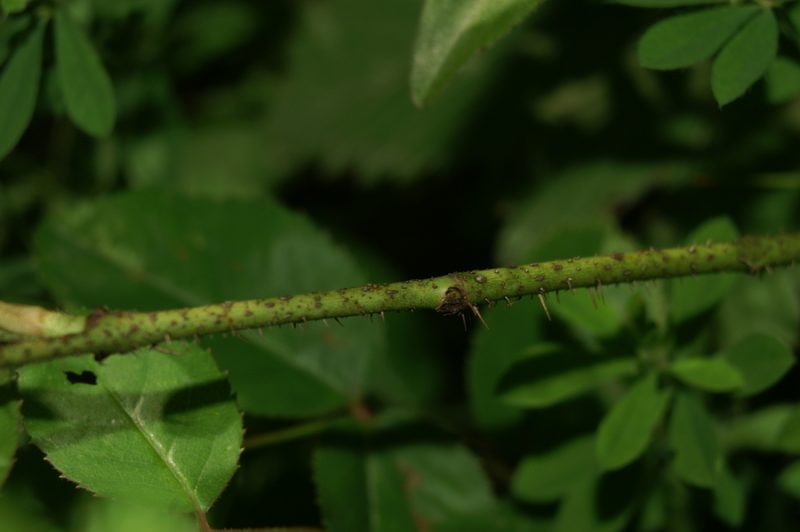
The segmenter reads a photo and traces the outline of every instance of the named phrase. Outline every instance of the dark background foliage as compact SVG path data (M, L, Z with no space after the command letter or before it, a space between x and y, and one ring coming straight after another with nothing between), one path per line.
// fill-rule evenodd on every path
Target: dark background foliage
M772 102L760 80L741 98L720 109L711 92L709 62L672 72L648 71L637 64L636 40L666 12L583 0L545 3L496 44L479 51L443 91L418 109L412 104L408 80L422 3L410 0L201 1L156 0L77 0L66 3L74 19L85 28L112 80L117 109L113 133L99 140L81 132L68 117L47 32L36 113L20 142L0 163L0 299L77 309L104 305L144 309L148 302L131 302L101 269L65 279L70 255L57 244L59 229L102 247L98 227L118 215L132 225L111 235L112 239L140 232L145 271L172 271L157 256L185 238L176 228L205 231L222 218L187 224L164 207L175 196L177 208L201 218L207 205L252 205L265 211L212 232L231 261L292 231L321 257L315 279L299 287L245 273L238 281L200 264L199 297L259 297L338 284L423 277L474 268L691 242L691 232L715 218L714 236L797 230L800 207L799 151L800 99ZM356 462L391 477L392 464L409 463L426 473L442 462L451 470L431 473L431 492L412 496L417 530L615 530L792 529L798 516L799 474L778 482L800 445L773 443L751 417L769 407L797 408L796 368L758 397L699 393L717 431L733 489L697 487L670 468L669 421L657 422L646 459L541 499L514 485L523 459L560 450L576 436L591 434L633 381L628 374L545 409L524 410L498 404L493 387L520 352L545 342L557 342L565 351L667 360L723 352L751 334L766 334L797 356L800 315L800 278L794 268L756 278L737 276L708 304L679 313L678 298L696 299L710 284L609 289L598 308L567 304L547 323L535 299L486 312L489 330L426 313L387 316L385 361L357 403L318 413L323 420L363 409L380 420L367 437L349 423L283 443L256 445L243 453L235 476L209 515L214 527L320 526L353 531L364 524L337 521L337 509L366 504L402 530L403 517L352 487L359 484L342 464ZM101 519L87 496L59 476L24 435L0 508L22 530L80 530ZM245 405L247 437L271 433L300 422ZM18 14L0 20L0 60L6 60L27 30ZM214 339L210 344L239 394L235 360L218 354L237 341ZM300 218L271 217L270 208L298 211L337 243L333 246ZM782 37L781 52L796 59L798 42ZM536 369L532 376L566 371L562 361ZM59 214L87 205L89 222ZM339 271L327 259L336 252L348 255ZM27 14L53 8L49 2L31 2ZM559 466L556 477L581 477ZM102 204L107 195L122 199L120 204ZM182 303L168 297L153 308ZM345 322L345 330L375 329ZM154 226L135 224L139 212Z

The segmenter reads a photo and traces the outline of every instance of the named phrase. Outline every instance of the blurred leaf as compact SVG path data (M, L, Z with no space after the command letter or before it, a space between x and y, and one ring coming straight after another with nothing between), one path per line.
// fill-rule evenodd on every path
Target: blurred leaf
M181 16L176 18L176 22L172 30L178 43L171 58L180 69L185 70L197 69L223 57L242 45L259 30L259 14L255 4L229 0L223 3L215 2L196 3Z
M116 115L114 93L110 78L91 43L81 29L70 17L64 9L57 9L55 16L55 54L58 79L64 98L68 115L77 126L90 135L101 138L109 136L113 128Z
M436 532L484 532L488 531L497 532L551 532L551 523L549 518L537 516L532 516L512 503L499 503L477 512L473 512L468 515L456 517L436 526ZM415 532L420 530L420 526L425 525L418 523Z
M27 8L27 6L30 0L0 0L0 5L6 14L13 14L22 11Z
M20 425L20 401L14 397L12 381L9 374L0 374L0 487L2 487L10 472L14 462L14 458L19 441Z
M514 362L501 377L496 388L498 395L508 404L523 408L546 408L588 392L600 385L614 379L635 374L638 366L637 361L632 357L609 358L573 352L554 344L540 344L527 350L525 357Z
M20 44L3 68L0 78L0 161L15 147L30 123L35 110L38 93L42 59L42 46L44 31L44 24L39 24L31 33L24 42Z
M541 0L427 0L424 5L415 47L411 79L412 98L417 106L424 106L449 82L461 66L479 50L489 46L519 23L539 4Z
M772 103L783 103L796 97L800 92L800 64L795 60L782 56L777 56L768 69L765 78L767 89L767 99Z
M275 296L360 285L365 281L351 257L305 219L270 200L250 201L229 201L193 200L141 191L107 198L54 215L40 227L35 240L40 269L52 290L65 304L122 309L152 310L259 297ZM366 318L348 318L344 327L309 324L300 329L274 328L262 334L246 333L237 338L208 340L221 367L228 370L241 407L249 413L279 416L306 416L327 413L361 397L372 353L383 348L383 331Z
M795 364L795 358L789 348L779 341L769 336L760 334L748 337L738 344L724 351L723 355L730 364L737 369L743 379L742 396L754 395L767 389L779 381Z
M721 427L722 440L726 448L733 450L746 449L754 449L767 452L800 453L800 406L796 404L775 404L747 414L739 416Z
M675 7L725 3L727 0L609 0L609 3L611 3L646 8L670 8Z
M667 70L687 67L711 57L736 31L759 11L758 6L730 6L714 8L670 17L659 22L649 29L640 40L638 50L639 61L643 67L662 70Z
M736 278L736 274L717 273L712 275L707 275L702 278L690 277L672 280L670 293L672 315L675 322L679 323L687 320L709 309L719 302L730 290ZM706 222L696 229L686 240L684 244L688 246L694 245L700 247L707 242L717 243L732 241L738 237L738 232L735 226L728 218L718 217ZM698 252L698 260L702 260L702 254Z
M550 452L540 455L531 455L524 457L515 471L512 480L511 490L515 497L528 502L540 503L556 501L566 495L580 482L597 474L595 439L592 434L568 442Z
M579 330L586 331L592 336L607 337L617 332L624 323L624 304L631 296L630 288L606 287L601 290L581 289L565 291L564 295L558 295L555 301L550 300L549 307L553 315ZM610 241L620 242L620 238L614 229L606 225L597 224L584 227L569 227L553 234L547 239L543 240L532 255L537 261L562 259L577 256L591 256L606 251ZM629 249L614 249L614 251L626 251Z
M47 507L30 490L5 488L0 497L0 522L5 530L12 532L64 532L63 528L55 525L52 509Z
M47 454L47 458L61 473L81 486L103 496L183 511L206 511L227 484L236 468L242 440L242 422L223 376L205 350L190 344L172 343L169 355L148 349L125 355L110 356L101 365L91 355L61 359L20 369L19 388L23 396L25 427L35 443ZM82 378L83 382L71 382L70 375Z
M360 531L369 532L414 530L414 519L403 486L401 475L385 452L371 451L367 439L356 431L348 431L339 443L322 446L314 452L312 464L319 502L322 512L325 529L331 532L343 532Z
M621 490L619 486L609 487L605 486L604 477L596 477L580 481L563 500L558 510L553 528L554 532L574 532L578 531L605 532L615 532L623 529L632 516L633 510L630 499L630 486Z
M727 524L732 527L737 528L742 525L746 513L747 499L746 486L744 481L736 476L725 466L721 471L714 489L714 512L718 516Z
M471 413L477 425L487 430L497 429L511 425L520 420L523 414L518 408L511 407L497 397L495 388L500 378L514 362L526 356L526 350L541 341L542 319L533 305L521 301L509 307L502 305L481 311L489 328L480 328L473 334L467 369L467 375Z
M334 531L408 531L417 530L417 523L423 523L435 530L444 530L454 521L460 522L468 516L485 514L496 505L489 483L476 458L459 444L430 439L431 428L414 429L385 422L382 433L376 426L364 431L351 426L331 435L314 454L313 466L326 530Z
M167 512L157 507L141 505L132 505L126 502L115 502L99 499L92 499L82 510L73 528L85 532L131 532L154 531L187 532L196 532L198 526L195 520L188 516Z
M668 390L658 390L657 374L651 373L641 379L631 387L622 399L616 403L602 421L597 431L596 450L599 465L606 470L617 469L631 463L645 451L655 428L660 422L669 402L670 394Z
M672 414L669 432L670 445L675 453L673 468L676 474L685 482L702 487L713 487L717 480L722 464L722 457L712 421L704 406L697 397L685 392L678 392Z
M680 165L661 163L642 165L608 161L584 164L565 170L553 176L541 186L525 196L517 205L498 236L497 261L503 264L519 264L523 262L543 259L533 256L541 244L565 229L583 228L600 225L613 225L615 220L615 210L634 201L653 187L677 183L688 175Z
M714 392L728 392L741 389L744 384L744 378L739 367L722 358L701 358L695 357L677 360L670 365L670 372L686 384L705 391Z
M754 334L763 334L771 336L788 345L795 345L800 339L800 330L797 326L800 321L800 269L788 269L763 276L756 282L740 283L735 290L730 291L721 304L719 313L720 337L726 345L734 345Z
M324 172L335 175L354 171L358 179L368 183L384 180L408 181L420 178L450 163L463 126L469 121L474 104L491 80L487 70L503 56L497 52L466 71L463 82L451 88L446 99L424 111L416 110L408 96L408 59L419 14L419 2L405 0L386 3L369 0L332 0L324 2L302 2L296 29L288 45L285 74L277 80L267 102L269 111L262 140L274 167L287 175L311 161L318 161Z
M743 95L749 87L764 75L777 53L778 39L778 26L772 9L761 8L759 14L750 20L723 48L713 63L711 83L714 96L721 107Z
M448 524L476 514L480 515L494 508L496 503L490 483L478 459L463 444L444 441L440 442L427 442L417 437L419 441L396 447L392 453L397 467L404 477L405 495L410 500L416 522L427 523L434 531Z
M778 479L778 483L785 492L799 499L800 499L800 461L797 461L792 464L783 470Z

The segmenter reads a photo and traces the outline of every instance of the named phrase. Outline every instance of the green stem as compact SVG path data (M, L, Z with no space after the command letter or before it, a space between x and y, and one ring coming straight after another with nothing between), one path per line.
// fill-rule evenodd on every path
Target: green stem
M448 315L472 312L479 316L478 305L528 295L538 295L544 305L544 295L549 292L584 287L598 288L610 284L722 272L746 272L755 274L765 269L791 264L800 259L800 233L766 237L744 237L729 243L708 243L669 249L641 251L583 258L575 258L510 267L457 273L425 279L385 284L370 284L359 287L274 298L241 301L152 312L109 312L97 310L85 318L85 325L80 332L54 337L25 340L0 346L0 367L16 367L24 364L85 353L106 354L124 352L174 339L285 324L406 310L429 309Z

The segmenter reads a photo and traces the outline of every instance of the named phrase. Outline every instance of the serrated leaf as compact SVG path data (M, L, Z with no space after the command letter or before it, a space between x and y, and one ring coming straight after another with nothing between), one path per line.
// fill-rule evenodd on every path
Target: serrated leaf
M42 59L42 46L44 31L44 24L39 24L14 52L4 67L0 76L0 161L4 158L18 142L27 128L33 115L39 90L39 83Z
M685 358L673 362L670 366L670 372L676 377L688 385L703 390L713 392L728 392L740 389L744 386L743 376L737 368L726 360L721 358Z
M370 183L389 180L406 181L417 179L451 163L455 145L472 115L473 105L493 79L489 72L501 55L496 53L465 73L465 82L451 89L447 98L423 111L416 109L408 96L408 58L419 17L420 3L406 0L386 3L369 0L332 0L323 2L303 2L292 38L287 45L286 66L279 81L269 90L269 111L262 145L269 149L270 162L280 174L289 175L300 165L316 162L330 175L355 174L360 180Z
M704 406L696 396L682 392L677 395L670 422L669 437L671 447L675 453L673 467L677 475L686 482L701 487L713 487L716 481L722 466L722 457L712 421Z
M790 100L796 97L800 92L800 64L796 61L783 56L778 56L772 63L766 73L765 78L767 90L767 99L772 103L782 103Z
M366 283L354 260L307 220L270 200L246 201L220 201L189 199L143 191L114 196L80 206L72 205L69 210L52 216L38 229L35 242L40 271L62 304L146 311L257 297L277 296L358 285ZM208 341L221 367L228 370L242 409L254 414L280 416L307 416L330 412L360 398L373 352L384 348L383 330L365 318L348 319L343 327L326 327L322 324L309 324L302 328L273 328L261 333L245 333L239 338L215 338Z
M729 292L737 278L736 274L715 273L701 278L690 277L671 280L670 288L671 313L674 321L678 323L685 321L707 310L715 305ZM695 230L685 241L685 245L690 246L694 245L699 260L703 260L702 245L708 242L715 243L734 241L738 236L738 232L734 224L727 217L719 217L707 221Z
M637 361L632 357L611 358L605 357L598 357L570 351L553 344L541 344L528 350L525 358L517 361L508 368L499 381L496 388L498 396L509 405L525 408L546 408L588 392L600 385L613 379L634 374L637 370Z
M720 106L727 104L743 95L748 88L764 75L777 53L778 39L778 26L772 9L762 9L759 13L742 28L722 49L712 65L711 85L714 96Z
M722 355L733 367L737 368L743 379L741 394L746 396L760 393L779 381L795 364L795 357L787 346L770 336L758 334L751 336L734 346L724 351Z
M782 471L778 479L778 483L785 492L799 499L800 499L800 461L796 461Z
M483 316L489 328L479 328L473 335L467 368L467 374L470 408L472 415L479 426L488 430L507 427L520 420L523 414L519 409L508 405L497 396L495 388L499 379L515 361L525 356L525 350L541 341L541 317L533 313L529 305L519 303L509 307L498 307L482 310Z
M617 469L631 463L643 453L649 442L653 431L659 423L668 404L670 395L668 390L658 390L657 374L649 374L633 385L623 398L613 407L600 424L597 435L596 448L597 458L601 467L606 470Z
M492 44L538 6L541 0L429 0L425 2L415 46L411 80L412 97L416 105L423 106L447 84L461 66L480 49Z
M567 494L579 481L596 476L597 470L595 450L596 445L594 435L577 438L545 454L525 456L513 474L511 489L515 497L525 501L537 503L556 501Z
M639 42L638 51L639 62L643 67L661 70L684 68L709 58L744 24L758 12L759 8L755 6L726 6L674 16L663 20L654 25L644 34Z
M49 461L67 477L81 486L103 496L182 511L207 511L235 472L242 440L242 422L224 378L208 352L192 344L174 343L169 346L170 355L147 348L127 355L113 355L100 364L90 355L57 360L20 368L19 387L22 395L25 427L36 445L44 451Z
M80 129L93 136L102 138L110 135L114 125L116 111L113 87L109 76L92 44L83 32L63 9L57 9L55 16L55 50L56 70L60 87L64 97L67 113L71 119Z

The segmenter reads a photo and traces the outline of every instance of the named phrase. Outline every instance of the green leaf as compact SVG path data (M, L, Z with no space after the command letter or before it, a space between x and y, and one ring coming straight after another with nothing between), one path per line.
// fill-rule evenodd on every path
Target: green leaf
M559 233L566 230L588 231L599 226L614 227L618 205L632 204L649 190L658 187L669 188L689 175L681 165L657 162L649 165L634 164L611 161L594 161L569 168L551 175L518 202L498 236L497 262L504 264L517 264L545 259L536 255L540 247Z
M722 355L732 366L736 368L743 378L743 387L740 394L747 396L759 393L767 389L779 381L795 364L795 358L791 351L786 345L770 336L759 334L748 337L738 344L724 351Z
M325 529L331 532L348 532L357 530L367 532L397 531L414 530L414 521L403 487L401 475L385 452L370 451L365 437L354 431L347 433L345 441L321 447L314 452L312 464L319 502L322 512Z
M575 353L553 344L540 344L528 350L525 358L513 363L506 371L497 385L497 394L508 404L524 408L545 408L573 398L588 392L600 385L614 379L634 374L637 370L637 361L632 357L611 358Z
M609 0L610 3L625 5L644 8L668 8L686 6L717 4L726 3L726 0Z
M796 61L783 56L777 56L768 69L765 78L767 89L767 99L772 103L783 103L796 97L800 92L800 64Z
M431 428L425 426L424 433L417 432L417 443L411 443L396 448L392 453L397 469L403 474L407 496L411 503L415 517L430 524L431 529L436 530L450 522L477 514L481 514L493 508L496 504L491 485L478 459L462 444L448 441L436 442L427 442L420 436L424 434L430 439Z
M367 430L359 429L350 422L331 434L314 453L313 462L314 475L326 531L416 531L416 523L422 521L435 530L445 529L449 523L477 514L484 514L496 505L490 485L477 459L462 445L445 441L429 442L432 428L387 423L385 417Z
M55 55L57 75L69 117L80 129L93 136L102 138L110 135L115 121L115 100L113 88L110 78L91 43L83 32L63 9L57 9L55 17Z
M429 0L425 2L414 52L414 58L411 76L412 97L416 105L422 106L429 102L455 74L460 67L479 50L492 44L506 33L539 5L540 0Z
M38 230L35 241L39 266L44 278L63 304L147 311L258 297L275 296L360 285L366 282L353 259L306 219L285 209L272 200L248 201L218 201L182 198L143 191L110 197L70 209L49 218ZM345 406L362 395L372 355L385 347L382 329L367 318L348 318L344 327L309 324L301 328L275 328L259 333L245 333L239 338L216 338L208 341L220 366L227 370L241 407L249 413L277 416L307 416L325 413Z
M696 396L681 391L677 396L671 418L669 439L671 447L675 453L673 467L677 475L686 482L701 487L713 487L716 481L722 466L722 457L712 421L704 406Z
M465 126L471 122L476 101L495 79L491 70L502 58L502 54L493 54L465 73L464 82L452 87L446 99L423 111L416 109L408 96L408 58L420 12L420 3L415 1L376 2L372 0L329 0L324 2L302 2L285 55L285 68L278 82L262 90L269 113L261 142L276 173L288 176L312 161L330 175L353 175L365 182L416 180L452 163Z
M736 528L740 527L745 517L747 499L746 486L743 480L734 475L726 466L721 472L714 490L714 513L730 526Z
M748 22L723 48L713 63L711 81L714 96L720 106L727 104L743 95L749 87L764 75L777 53L778 39L778 28L774 13L771 9L761 9L758 15Z
M711 57L736 31L760 10L755 6L727 6L678 15L662 20L649 29L639 41L638 54L640 64L647 68L667 70L687 67Z
M755 449L765 452L800 453L800 406L796 404L776 404L735 418L722 427L722 435L725 448L733 450L744 449Z
M511 490L515 497L528 502L541 503L556 501L570 492L575 485L585 479L596 476L597 470L595 451L595 439L593 434L575 439L545 454L525 456L513 474Z
M634 503L636 495L635 490L636 483L624 478L621 482L606 475L605 476L581 480L566 496L559 507L552 530L556 532L572 532L581 531L604 532L616 532L622 530L631 518L635 509Z
M81 532L140 532L148 530L154 531L187 532L196 532L198 527L196 520L189 516L166 511L157 507L141 505L133 505L124 501L120 502L97 499L90 499L83 507L79 507L80 514L78 519Z
M655 428L659 423L669 402L670 394L668 390L658 390L657 375L653 373L646 376L633 385L623 398L613 407L600 424L597 435L596 448L597 458L601 467L606 470L617 469L631 463L645 451Z
M20 422L20 401L14 397L10 376L0 376L0 487L2 487L10 472L14 462L14 456L19 442Z
M496 390L497 382L514 362L526 356L526 350L541 341L542 318L533 312L530 306L521 302L510 307L502 306L481 311L489 328L478 328L473 337L467 367L467 375L470 407L472 415L479 426L487 430L499 429L511 425L520 420L523 414L519 409L508 405L497 397Z
M741 389L744 383L742 374L736 366L721 358L685 358L673 362L670 367L671 373L686 384L702 390L713 392L727 392Z
M720 306L719 313L720 337L729 345L734 345L754 334L765 334L773 337L785 344L794 345L800 341L800 330L797 326L800 320L800 269L795 268L775 271L769 275L763 276L756 282L744 282L728 293Z
M22 11L27 8L28 3L29 4L30 0L0 0L0 5L5 13L9 14L13 14Z
M42 46L44 31L44 24L39 24L14 52L0 75L0 161L4 158L19 141L31 120L35 109L39 86L42 58Z
M242 440L242 422L222 374L207 351L190 344L171 343L167 354L147 349L124 355L113 355L100 364L91 355L57 360L20 368L19 387L23 397L23 413L27 432L61 473L81 486L103 496L182 511L207 511L235 472Z
M690 277L672 280L670 284L671 312L674 321L678 323L685 321L709 309L719 302L730 290L737 277L736 274L723 274L708 275L701 278ZM708 242L715 243L733 241L738 237L738 232L735 226L728 218L720 217L707 221L695 230L685 241L685 245L694 247L698 260L703 260L702 245Z
M785 469L782 472L778 478L778 483L785 492L799 499L800 499L800 461L796 461Z

